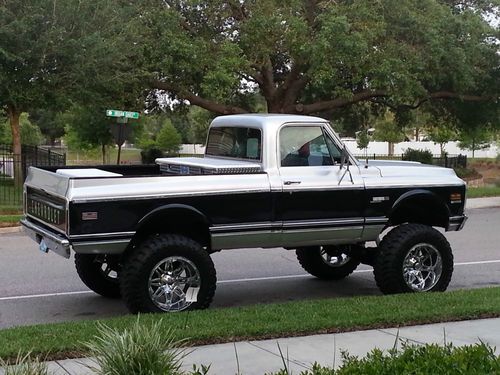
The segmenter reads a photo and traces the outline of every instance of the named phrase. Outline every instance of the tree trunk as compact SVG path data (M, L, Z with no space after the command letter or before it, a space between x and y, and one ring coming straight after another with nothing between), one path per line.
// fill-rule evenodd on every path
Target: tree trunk
M102 164L105 165L106 163L106 147L103 143L101 146L102 154Z
M394 154L394 143L392 142L388 142L388 154L389 156L393 156Z
M14 107L9 106L7 110L8 115L11 128L12 136L13 165L14 177L14 183L17 188L23 185L24 179L22 167L22 148L21 144L20 119L21 112Z

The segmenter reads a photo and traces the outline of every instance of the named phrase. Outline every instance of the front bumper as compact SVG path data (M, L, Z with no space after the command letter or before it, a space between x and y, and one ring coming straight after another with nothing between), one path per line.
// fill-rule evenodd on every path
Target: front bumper
M66 258L70 258L71 245L69 240L61 235L55 233L47 230L44 228L31 222L26 219L22 219L21 223L24 229L28 236L41 245L42 239L46 246L47 250L43 250L46 252L48 250L52 251Z
M460 216L456 216L450 217L448 226L445 231L460 231L463 227L468 218L465 214Z

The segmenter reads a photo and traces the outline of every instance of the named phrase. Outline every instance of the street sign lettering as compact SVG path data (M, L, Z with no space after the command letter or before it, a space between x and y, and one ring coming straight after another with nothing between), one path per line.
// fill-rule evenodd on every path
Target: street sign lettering
M137 112L131 112L119 110L108 109L107 111L106 109L106 115L109 117L121 117L134 119L138 119L139 117L139 113Z

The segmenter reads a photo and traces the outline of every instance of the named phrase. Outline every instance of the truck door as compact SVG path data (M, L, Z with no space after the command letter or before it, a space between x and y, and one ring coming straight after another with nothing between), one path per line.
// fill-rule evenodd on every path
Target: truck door
M278 137L279 155L278 163L282 189L276 201L276 219L282 221L282 244L290 247L320 244L331 244L352 243L352 239L361 238L364 224L363 209L365 202L364 185L357 166L350 161L349 171L345 165L341 168L341 146L327 131L324 124L286 124L280 129Z

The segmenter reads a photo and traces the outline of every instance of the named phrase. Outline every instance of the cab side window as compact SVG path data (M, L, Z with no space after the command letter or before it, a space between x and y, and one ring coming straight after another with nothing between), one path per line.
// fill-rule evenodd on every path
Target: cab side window
M299 166L315 166L334 165L334 160L332 157L332 149L338 151L336 145L324 133L320 126L315 127L307 126L288 126L281 129L280 134L280 158L282 167Z

